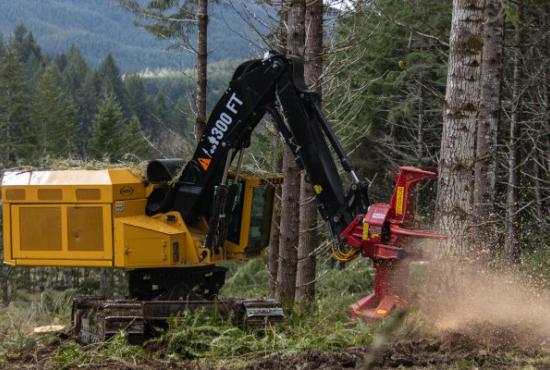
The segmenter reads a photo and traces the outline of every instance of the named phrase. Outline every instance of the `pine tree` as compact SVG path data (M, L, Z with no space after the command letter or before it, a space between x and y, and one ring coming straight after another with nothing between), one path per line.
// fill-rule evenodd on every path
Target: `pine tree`
M11 165L20 160L28 158L27 154L30 147L27 140L29 119L29 99L26 93L26 85L24 79L22 66L14 49L9 48L0 61L0 163L5 166Z
M88 65L81 55L80 51L77 47L73 45L70 49L66 59L66 66L62 70L62 76L64 81L64 85L72 95L76 94L82 86L86 77L90 70Z
M92 79L87 76L93 74L88 65L81 55L79 49L73 45L70 49L67 56L67 66L62 70L61 78L63 82L63 94L72 101L75 116L74 119L77 124L79 132L76 141L76 146L79 157L85 155L85 143L89 135L91 128L91 122L95 114L97 105L97 99L96 92L91 83ZM89 79L90 83L86 83Z
M21 22L16 28L10 38L9 44L15 51L18 56L20 61L23 65L24 74L29 83L30 86L34 86L42 73L45 66L45 61L40 48L36 42L32 33L31 34Z
M31 125L33 133L35 146L34 157L37 159L43 158L49 155L55 157L69 156L75 153L76 145L75 141L77 137L78 129L74 112L74 107L71 102L65 102L56 77L56 67L52 63L41 76L32 99L31 116Z
M99 92L101 96L110 95L114 95L116 98L122 110L126 115L128 114L126 93L119 69L110 53L109 53L100 65L97 71L97 76L99 84Z
M117 101L115 96L111 94L104 97L103 101L100 105L92 126L91 135L88 145L88 153L90 157L98 159L107 159L111 161L115 161L120 159L122 154L121 150L124 138L123 139L125 124L124 117L120 105Z

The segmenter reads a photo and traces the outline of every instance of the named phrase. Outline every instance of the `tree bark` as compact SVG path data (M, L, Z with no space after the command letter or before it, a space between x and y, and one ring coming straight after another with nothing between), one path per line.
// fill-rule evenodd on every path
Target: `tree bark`
M523 10L523 0L518 0L517 5L517 15L514 39L513 70L512 93L512 110L510 120L510 126L508 156L508 178L506 204L505 229L505 236L504 251L508 258L513 262L519 262L521 250L517 240L517 226L518 202L517 189L519 185L519 176L518 165L520 126L519 128L521 99L520 93L521 67L521 51L523 40L522 34Z
M277 289L279 258L280 234L281 189L281 185L277 185L276 192L276 197L274 203L274 218L271 229L269 251L268 262L268 266L270 277L269 284L270 294L273 298L277 296ZM279 11L279 22L278 43L279 51L284 54L286 53L286 39L287 11L287 5L285 1L281 1ZM281 173L282 169L282 157L281 144L278 133L274 133L272 147L275 154L272 165L273 172Z
M278 297L283 305L287 307L292 307L294 303L296 288L297 258L297 251L299 235L299 210L300 188L300 173L291 150L285 145L283 152L283 173L284 179L282 191L281 217L278 284ZM287 41L288 53L303 56L304 52L305 32L305 0L288 0L288 18Z
M300 234L298 249L297 285L296 300L309 304L313 302L315 297L315 286L316 258L314 252L318 244L318 236L316 232L317 212L315 197L311 184L306 181L306 174L302 172L300 190L300 220L299 224ZM304 71L306 84L321 96L320 78L322 71L323 31L323 5L322 0L313 0L306 3L305 24L306 29L305 46L305 62Z
M271 227L268 261L269 276L270 274L269 285L270 295L274 298L277 294L277 284L279 260L280 232L280 221L281 199L281 185L276 185L275 198L274 202L273 219ZM282 158L280 155L276 155L274 160L273 167L274 172L280 173L282 169ZM275 153L281 154L279 138L275 134L272 147Z
M480 67L483 42L482 34L483 0L453 0L453 6L448 69L439 168L438 194L436 205L439 227L450 236L444 243L443 253L465 255L469 252L467 236L469 231L473 208L473 181L475 152L476 124L479 108Z
M483 43L481 73L480 109L477 130L477 137L474 190L474 202L477 229L477 233L482 249L496 249L496 232L495 207L497 152L497 136L501 107L501 95L503 60L504 22L501 0L486 0L485 15L485 22L483 30Z
M208 0L198 0L198 33L197 56L197 69L196 92L196 111L195 132L198 141L200 138L206 125L206 107L207 85L207 35L208 13Z

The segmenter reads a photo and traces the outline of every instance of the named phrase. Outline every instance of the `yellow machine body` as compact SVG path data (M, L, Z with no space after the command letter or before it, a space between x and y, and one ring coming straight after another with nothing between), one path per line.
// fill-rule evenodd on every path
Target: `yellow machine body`
M145 214L147 196L153 189L153 185L146 185L142 178L128 169L118 169L6 172L2 180L3 233L4 239L4 263L15 265L40 266L64 266L138 268L152 268L198 266L225 260L243 259L262 253L269 240L269 232L273 207L273 190L269 183L280 181L281 177L272 177L267 180L252 176L243 175L238 177L239 187L238 206L234 209L228 237L221 251L217 254L201 247L207 231L206 221L202 220L192 225L187 225L176 211L150 216Z

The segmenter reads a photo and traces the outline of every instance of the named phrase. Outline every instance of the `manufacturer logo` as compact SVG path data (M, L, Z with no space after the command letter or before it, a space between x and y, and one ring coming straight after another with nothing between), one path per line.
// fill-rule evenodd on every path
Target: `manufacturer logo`
M125 208L125 202L123 201L121 202L116 202L115 205L115 213L120 213L124 212Z
M130 186L125 186L120 189L119 193L124 196L129 196L133 194L134 192L134 188Z

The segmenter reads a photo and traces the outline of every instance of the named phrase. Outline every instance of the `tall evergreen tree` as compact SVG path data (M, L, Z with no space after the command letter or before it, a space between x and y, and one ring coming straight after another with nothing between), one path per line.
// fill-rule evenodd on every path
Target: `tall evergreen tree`
M75 95L82 86L86 77L90 70L88 65L82 56L79 49L73 45L69 50L67 57L66 65L62 72L65 86L73 96Z
M14 49L19 58L20 62L22 63L25 76L28 80L31 86L35 85L41 74L45 65L45 61L40 48L36 42L32 33L28 32L27 29L21 22L14 31L9 40L10 47Z
M58 81L55 76L55 65L51 64L44 72L39 81L32 99L31 114L31 125L34 138L35 147L33 152L36 159L39 159L49 155L56 157L69 156L75 153L78 128L72 102L67 103L64 98L60 89Z
M70 49L67 56L67 64L62 73L63 89L64 95L68 97L74 105L75 111L75 119L79 128L79 134L77 140L77 144L78 154L82 156L86 153L84 144L89 136L92 121L98 104L96 92L93 87L91 75L93 73L81 54L79 49L73 45Z
M98 112L95 117L91 131L91 135L88 144L88 153L90 157L97 159L107 159L111 161L115 161L121 159L122 153L124 128L125 124L123 113L120 105L113 94L105 96L99 107Z
M29 131L29 118L28 114L29 106L29 99L26 92L27 88L24 79L22 66L14 49L9 48L0 61L0 160L3 166L11 165L20 160L26 159L29 148L30 149L28 137Z
M116 64L114 59L110 53L109 53L99 66L97 72L97 77L99 84L99 92L101 96L108 95L114 95L119 103L124 114L128 114L126 93L118 66Z

